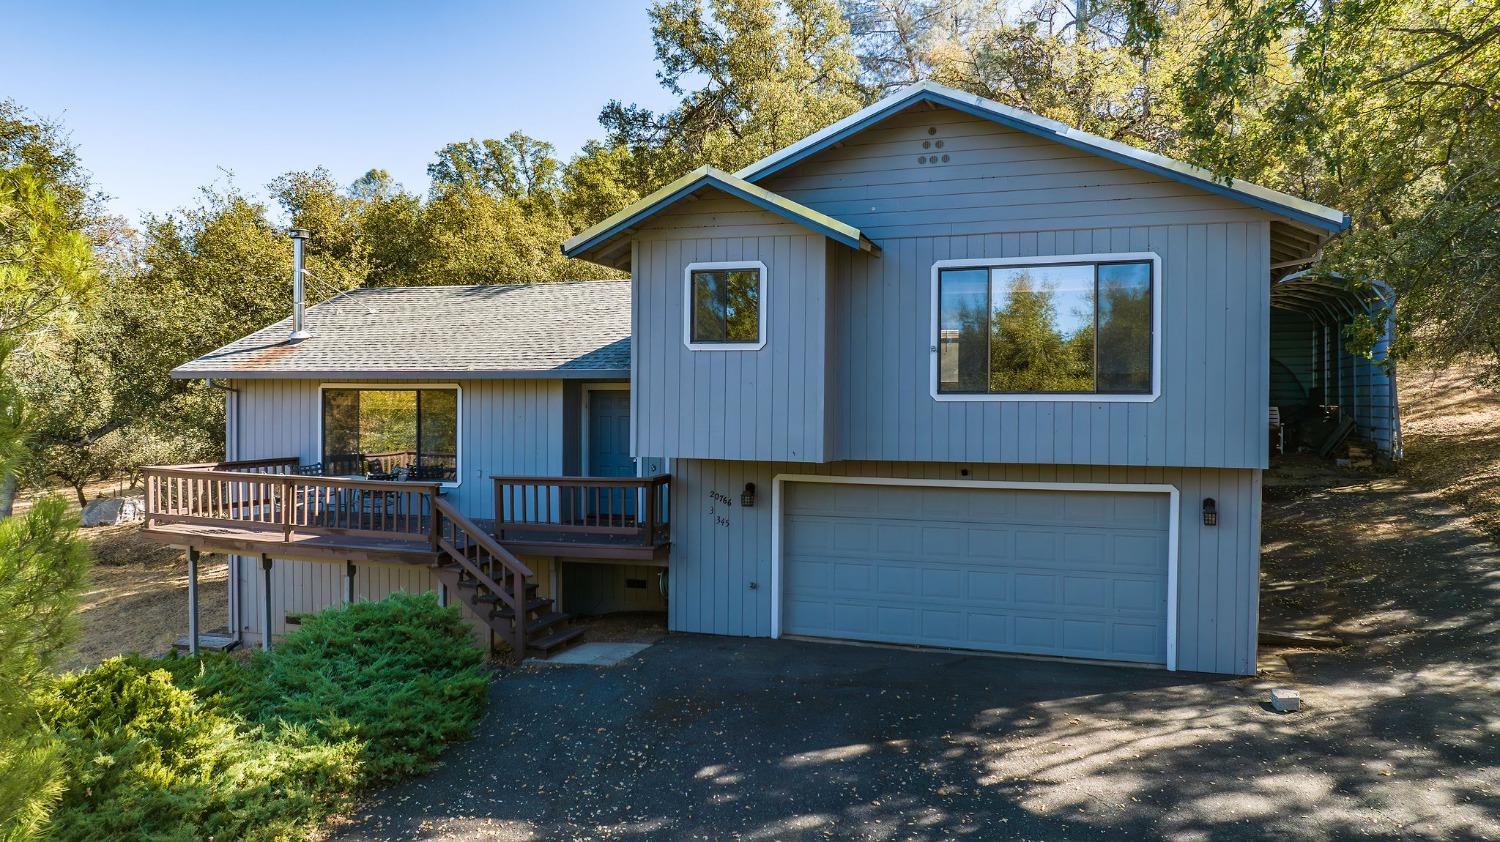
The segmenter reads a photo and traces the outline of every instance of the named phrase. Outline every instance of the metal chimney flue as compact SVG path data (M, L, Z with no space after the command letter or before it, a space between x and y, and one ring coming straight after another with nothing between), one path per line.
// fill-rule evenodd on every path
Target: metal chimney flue
M288 233L293 242L294 255L293 284L294 307L293 316L293 329L288 338L288 342L298 342L312 336L305 328L305 282L304 245L311 235L307 229L295 228Z

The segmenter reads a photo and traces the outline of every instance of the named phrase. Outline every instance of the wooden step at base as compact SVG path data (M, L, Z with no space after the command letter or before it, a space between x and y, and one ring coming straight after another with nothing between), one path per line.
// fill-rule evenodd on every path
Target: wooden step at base
M544 658L577 641L585 632L584 627L574 626L567 626L559 628L544 636L539 638L527 640L527 652L531 655Z
M571 619L571 615L558 612L550 612L528 621L526 625L528 639L535 637L548 630L567 623Z
M539 612L544 612L553 605L553 599L536 597L527 601L523 607L526 614L533 614ZM490 611L490 617L498 619L514 619L514 610L508 605L498 605Z

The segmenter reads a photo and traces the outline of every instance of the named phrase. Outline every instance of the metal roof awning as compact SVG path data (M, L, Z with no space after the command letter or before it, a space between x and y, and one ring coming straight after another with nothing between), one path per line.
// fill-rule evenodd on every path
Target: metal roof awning
M1289 275L1272 285L1270 296L1271 307L1304 313L1324 321L1337 322L1358 315L1372 315L1380 309L1394 307L1394 295L1389 286L1379 281L1357 281L1334 274L1318 273L1306 270Z

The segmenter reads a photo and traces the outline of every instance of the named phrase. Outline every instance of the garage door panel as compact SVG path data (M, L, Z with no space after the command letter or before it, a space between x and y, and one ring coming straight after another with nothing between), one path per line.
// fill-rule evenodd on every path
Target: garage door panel
M921 591L922 596L938 599L962 599L962 578L960 570L928 567L922 570L921 579L922 584Z
M1053 574L1021 571L1014 574L1014 599L1017 604L1030 607L1039 605L1050 606L1058 603L1058 586L1057 577Z
M982 604L1009 603L1012 599L1012 573L999 571L969 571L967 581L968 587L967 596L971 601Z
M1014 538L1013 532L1008 530L974 527L967 530L967 558L978 561L998 561L1013 557L1012 547Z
M1063 603L1067 608L1100 611L1108 609L1110 605L1111 582L1095 577L1068 576L1064 578Z
M876 565L869 562L849 563L834 564L831 585L833 590L839 593L859 595L874 591L876 573Z
M1167 495L828 484L836 492L809 493L816 484L789 483L783 541L784 627L786 633L1106 659L1160 662L1165 660Z
M878 589L881 594L895 596L908 595L916 592L918 581L918 570L909 564L884 564L879 567L878 578Z

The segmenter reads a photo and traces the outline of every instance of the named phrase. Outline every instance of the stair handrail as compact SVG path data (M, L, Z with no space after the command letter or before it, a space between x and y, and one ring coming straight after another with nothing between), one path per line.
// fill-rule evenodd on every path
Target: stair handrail
M514 618L512 648L518 658L524 656L526 643L525 582L535 574L526 564L505 548L482 528L445 499L435 496L432 500L432 538L434 546L474 577L479 583L512 609ZM503 587L455 545L444 537L443 523L445 519L465 535L467 539L482 548L504 567L515 583L514 591Z

